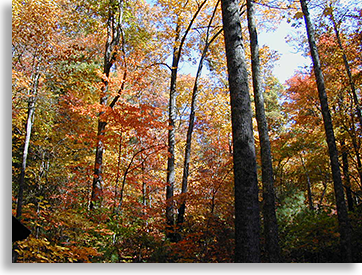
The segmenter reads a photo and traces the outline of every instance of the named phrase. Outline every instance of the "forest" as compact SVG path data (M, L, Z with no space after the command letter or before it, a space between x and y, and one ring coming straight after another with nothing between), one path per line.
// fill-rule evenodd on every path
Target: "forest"
M29 237L12 243L12 261L19 263L321 263L362 262L362 90L362 5L356 1L331 0L12 0L12 215L31 231ZM311 66L301 66L284 84L272 73L281 53L257 42L259 33L275 30L281 22L287 22L295 31L287 37L288 43L311 60Z

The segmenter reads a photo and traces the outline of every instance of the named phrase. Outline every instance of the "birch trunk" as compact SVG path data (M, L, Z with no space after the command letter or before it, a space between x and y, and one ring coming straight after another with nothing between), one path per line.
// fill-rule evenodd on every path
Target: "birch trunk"
M22 162L19 181L19 189L18 193L17 204L16 217L18 218L21 216L22 212L23 201L25 182L25 177L27 165L27 160L29 149L31 137L32 128L34 120L34 116L36 100L37 98L38 86L40 74L36 73L33 80L33 87L29 93L28 110L27 120L26 125L26 131L23 151Z

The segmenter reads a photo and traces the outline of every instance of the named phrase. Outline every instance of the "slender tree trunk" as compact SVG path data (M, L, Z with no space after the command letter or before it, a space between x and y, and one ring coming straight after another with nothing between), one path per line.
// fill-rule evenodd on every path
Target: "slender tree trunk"
M168 142L168 150L167 173L166 198L166 222L168 227L167 230L173 230L174 220L174 205L173 198L174 194L175 174L175 143L176 145L175 136L176 107L176 90L177 72L179 59L178 58L178 52L179 50L176 46L173 51L173 57L171 71L170 89L169 106L169 119ZM175 45L178 41L179 37L179 24L176 28L176 32Z
M120 133L119 143L118 152L117 167L115 185L114 197L114 201L113 212L115 213L117 208L118 190L119 181L120 177L120 173L122 156L122 145L123 135L121 131Z
M339 224L341 248L341 256L345 262L352 262L351 237L352 230L350 224L346 205L344 195L337 150L330 111L329 109L327 96L325 88L324 80L321 68L320 61L315 40L314 30L309 13L306 0L300 0L301 5L305 20L309 44L313 62L314 70L322 112L328 147L331 164L333 183L334 181L334 186Z
M191 154L192 135L193 133L195 119L196 99L199 92L198 87L198 81L201 75L204 60L206 57L207 52L210 45L223 30L218 31L209 41L209 33L213 19L216 13L217 7L220 1L218 1L216 5L212 16L209 22L206 37L204 48L200 59L194 83L191 101L188 130L187 133L185 151L183 172L181 194L183 195L179 209L178 208L177 225L180 226L184 222L184 218L186 207L186 197L188 182L189 170L189 166Z
M38 90L38 85L40 74L36 73L33 80L33 87L29 93L30 97L28 103L28 112L26 126L26 131L23 151L22 162L19 181L19 188L17 201L17 205L16 218L20 218L22 211L23 201L25 182L25 177L27 165L27 160L29 149L31 137L32 128L34 120L34 116L36 99Z
M100 105L106 107L108 103L109 91L109 84L107 79L109 78L111 68L116 60L117 52L116 48L118 47L121 35L121 27L122 9L121 5L123 1L121 0L110 0L109 5L107 27L107 39L105 48L104 59L103 72L106 78L102 80L104 85L103 86L100 99ZM103 194L102 188L103 184L103 155L105 150L104 141L105 133L107 122L104 116L104 110L99 114L98 123L96 149L94 168L94 172L90 205L90 210L100 206ZM109 106L112 108L119 97L119 95L117 95ZM119 94L123 88L124 82L118 93ZM125 72L124 77L127 76Z
M257 171L255 151L252 121L252 114L248 83L248 76L244 53L244 49L241 26L239 19L239 0L222 0L222 13L226 52L231 105L232 128L233 138L233 151L235 195L235 262L260 262L260 251L259 247L260 237L260 223L258 193Z
M300 155L301 163L302 161L302 166L304 170L307 180L307 187L308 201L310 210L313 211L315 210L313 204L313 200L311 184L310 177L307 169L304 162L303 157L304 156Z
M350 135L352 144L356 158L357 168L358 173L360 182L362 185L362 163L360 153L360 146L357 141L357 134L356 128L352 120L350 129L348 131Z
M173 201L175 180L175 147L176 143L175 136L176 108L176 94L177 72L182 50L186 38L197 16L207 1L205 0L199 5L183 35L181 36L181 25L180 19L178 19L175 30L175 45L173 49L173 56L171 70L170 88L169 105L169 120L168 143L167 177L166 182L166 236L172 240L170 241L176 241L179 239L179 235L174 233L175 218L174 199Z
M362 118L360 105L357 94L354 81L353 79L351 70L349 64L340 36L339 30L333 13L333 9L334 8L330 7L330 18L332 22L338 45L342 53L342 57L344 62L345 69L347 74L351 90L354 103L355 103L357 116L358 117L360 126L362 127Z
M141 171L142 169L142 204L145 208L147 205L147 196L148 198L147 191L147 183L144 178L144 175L146 170L145 166L145 162L142 162Z
M106 122L99 119L98 123L97 140L95 159L94 172L91 197L90 208L91 210L95 208L100 207L100 205L103 194L102 188L103 184L103 154L105 149L104 146L103 140L105 133Z
M344 140L341 141L342 153L342 165L344 178L346 193L348 209L350 211L354 211L354 204L351 189L351 185L349 171L348 154L348 150Z
M278 228L275 209L275 201L274 180L272 162L271 149L269 137L267 120L265 114L264 101L262 87L261 70L259 54L259 50L257 30L255 19L255 15L254 0L247 0L247 9L248 25L250 37L250 41L252 68L253 89L255 102L256 114L260 143L261 152L262 172L263 194L263 198L264 232L266 243L267 260L270 262L281 262L278 232Z

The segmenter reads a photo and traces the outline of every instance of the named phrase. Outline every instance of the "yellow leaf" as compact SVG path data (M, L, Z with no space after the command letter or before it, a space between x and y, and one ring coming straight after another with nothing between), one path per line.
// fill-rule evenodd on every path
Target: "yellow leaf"
M293 19L294 18L295 19L299 19L303 18L304 14L303 16L303 12L299 11L294 15Z

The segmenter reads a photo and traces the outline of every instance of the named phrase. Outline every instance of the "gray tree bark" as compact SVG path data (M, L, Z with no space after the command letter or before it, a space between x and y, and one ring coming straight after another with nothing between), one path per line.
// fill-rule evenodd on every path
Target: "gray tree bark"
M169 119L168 142L168 153L167 168L166 191L166 217L167 231L171 231L174 224L174 205L173 198L174 194L175 174L175 147L176 143L175 136L176 106L176 90L177 72L180 55L181 48L175 46L173 50L173 57L171 69L170 91L169 102ZM179 37L179 24L176 27L176 33L175 44L177 44Z
M107 106L109 94L108 90L109 88L108 78L110 74L110 71L117 57L117 52L116 48L120 42L121 34L122 4L123 0L110 0L109 6L107 26L107 39L105 48L103 72L107 78L102 80L104 85L101 92L100 103L103 106ZM103 184L103 156L105 149L104 140L107 122L106 117L105 119L103 110L99 115L98 122L96 149L92 187L91 199L89 208L91 210L95 208L100 207L103 194L102 188ZM113 108L121 93L124 87L124 80L116 97L114 98L109 106ZM126 70L123 77L125 81L126 76Z
M248 76L244 53L244 49L241 26L239 19L239 11L238 0L222 0L222 14L226 51L231 108L233 143L233 152L235 195L235 262L260 262L260 251L259 247L260 237L260 224L258 194L257 169L252 122L252 114L248 83Z
M253 86L257 122L259 135L261 152L262 172L263 194L264 233L266 245L266 249L267 261L272 262L280 262L280 252L277 221L275 209L275 202L274 179L272 163L271 147L269 137L267 120L265 113L260 62L257 30L255 16L254 0L247 0L247 10L248 26L250 37L251 58Z
M219 31L209 40L210 30L213 19L216 13L217 8L219 0L216 5L208 25L204 48L200 58L198 67L194 83L191 101L188 130L187 132L186 141L184 160L183 174L182 181L181 194L183 195L179 209L178 208L177 225L180 226L184 222L184 218L186 207L186 198L188 183L189 169L189 165L191 156L191 152L192 136L194 127L195 117L196 102L197 96L199 92L198 87L198 81L201 75L204 59L205 59L210 45L217 37L222 31L222 29Z
M351 70L349 64L348 59L343 46L339 31L338 24L334 16L333 9L330 5L329 10L330 8L330 13L329 15L332 22L337 41L339 47L342 52L342 56L345 68L348 78L352 94L353 100L354 101L357 115L361 128L362 126L362 118L360 105L357 94Z
M23 151L22 162L19 181L17 204L16 217L19 219L22 213L23 200L25 184L25 177L27 165L27 159L29 151L30 142L31 138L32 128L34 120L35 107L37 96L38 90L38 86L40 74L36 73L33 78L33 87L29 92L28 109L27 120L25 129L26 131Z
M176 94L177 72L183 46L189 32L200 11L207 1L205 0L199 5L182 36L181 35L181 23L178 19L175 30L175 45L173 49L173 56L171 70L170 88L169 105L169 120L168 143L167 177L166 182L166 235L172 241L176 241L179 239L179 235L174 232L175 218L175 209L173 195L174 197L175 173L175 147L176 143L175 136L176 108Z
M306 0L300 0L301 5L304 16L307 32L309 45L313 62L314 71L316 79L317 86L321 107L324 124L330 159L333 179L339 225L340 237L341 258L342 258L344 262L352 262L351 237L352 230L349 219L345 200L338 156L338 151L336 145L335 138L331 116L328 103L328 100L325 88L324 79L321 68L319 56L315 39L314 29L311 20Z

